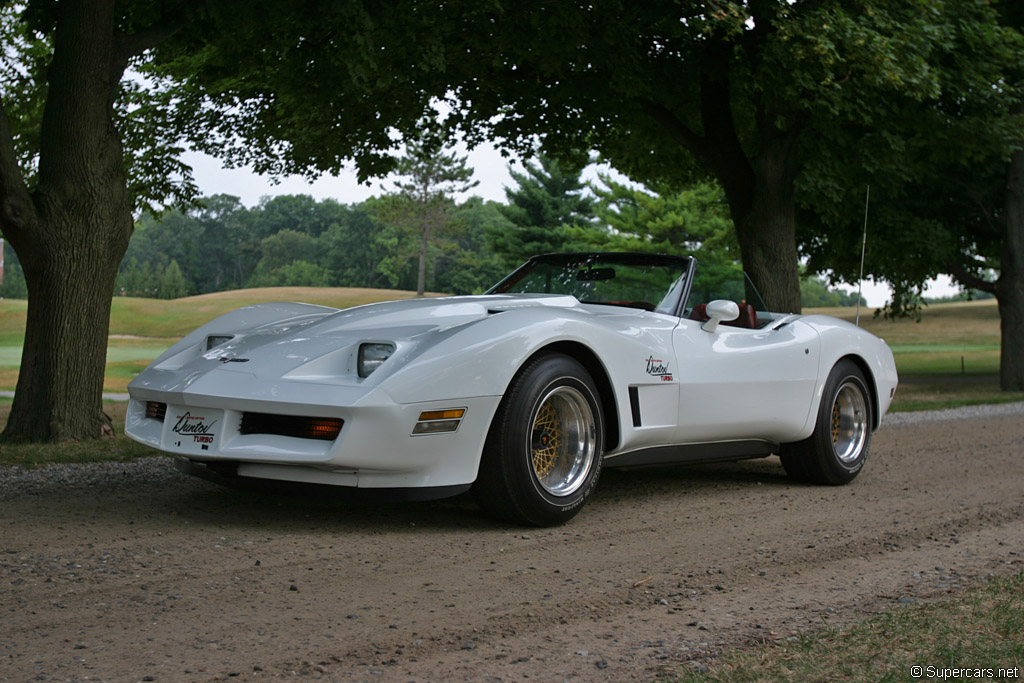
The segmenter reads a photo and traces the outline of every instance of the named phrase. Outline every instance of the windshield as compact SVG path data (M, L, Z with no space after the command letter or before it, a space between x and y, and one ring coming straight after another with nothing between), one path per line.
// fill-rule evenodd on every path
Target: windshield
M533 257L486 293L491 294L524 294L529 293L571 295L583 303L623 306L678 316L680 303L692 271L692 258L649 254L597 253L571 254L551 254Z

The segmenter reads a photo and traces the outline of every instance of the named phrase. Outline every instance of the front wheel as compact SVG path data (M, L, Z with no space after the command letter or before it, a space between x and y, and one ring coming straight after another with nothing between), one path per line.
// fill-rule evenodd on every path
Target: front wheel
M871 408L866 381L860 368L850 360L843 360L834 367L826 383L818 412L815 430L810 437L800 442L785 445L780 455L783 466L791 478L812 483L838 485L849 483L859 474L867 458L871 437Z
M483 452L478 477L472 488L474 499L488 513L509 521L537 526L550 526L564 523L578 513L595 488L601 470L603 446L603 416L596 386L585 368L569 356L553 354L535 359L522 368L513 380L495 415Z

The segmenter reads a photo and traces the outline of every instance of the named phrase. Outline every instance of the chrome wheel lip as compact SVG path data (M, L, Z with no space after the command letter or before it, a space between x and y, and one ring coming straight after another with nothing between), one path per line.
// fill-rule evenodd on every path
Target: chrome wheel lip
M862 388L854 381L847 381L840 386L833 401L831 421L831 431L832 445L836 456L844 465L854 464L862 454L869 430L867 401Z
M596 420L590 403L582 392L574 387L562 385L554 388L547 392L537 404L531 416L529 433L531 437L527 446L527 457L535 480L546 493L556 497L570 496L584 485L597 457L597 433ZM540 430L549 430L540 424L540 417L546 408L551 408L557 416L559 433L554 440L558 445L553 464L546 472L538 471L538 448L532 436Z

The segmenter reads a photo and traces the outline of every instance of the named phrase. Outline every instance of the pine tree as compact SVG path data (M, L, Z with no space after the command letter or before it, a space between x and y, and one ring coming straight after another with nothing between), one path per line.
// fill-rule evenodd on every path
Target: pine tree
M418 256L417 295L422 297L425 291L427 256L429 247L454 229L458 225L454 218L455 196L474 188L479 182L471 180L473 169L466 166L466 157L459 157L448 151L450 144L426 130L420 137L408 142L405 155L400 159L396 171L401 180L396 182L396 192L383 198L377 210L381 221L399 230L405 243L415 245L409 251Z
M581 179L583 164L559 161L540 153L538 157L539 164L525 163L526 173L510 172L518 187L505 189L509 205L501 207L502 214L515 226L510 230L491 230L490 238L494 251L501 256L509 267L517 265L535 254L562 251L572 242L565 228L569 226L583 227L590 224L594 215L594 199L584 193L586 185Z
M188 285L180 267L176 260L172 260L163 273L159 281L157 292L157 298L164 299L177 299L188 295Z

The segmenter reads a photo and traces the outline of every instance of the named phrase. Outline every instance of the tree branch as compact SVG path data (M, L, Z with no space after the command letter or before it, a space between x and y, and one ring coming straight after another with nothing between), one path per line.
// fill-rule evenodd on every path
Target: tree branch
M22 171L19 165L4 101L0 97L0 228L16 249L24 234L38 222L38 216L30 193L25 183Z
M992 208L985 200L976 184L967 182L961 179L955 179L953 182L954 186L959 187L972 201L979 212L983 217L987 226L997 234L1002 233L1002 226L999 221L993 213Z
M164 15L160 20L148 27L131 34L117 34L116 39L116 61L126 64L131 58L139 55L168 39L184 27L186 23L181 17L170 18Z
M985 280L975 275L958 263L951 261L946 264L950 274L958 280L963 285L969 288L976 289L993 295L997 293L997 283Z
M710 166L713 160L712 153L712 148L708 140L697 135L688 127L670 110L662 104L639 98L638 102L642 109L667 131L674 140L694 154L704 164Z
M751 162L741 144L732 109L731 85L725 74L716 79L705 73L700 75L700 113L703 130L712 151L710 165L726 193L735 217L742 215L749 208L755 183ZM727 45L721 44L713 47L709 55L716 62L723 64L728 62Z

